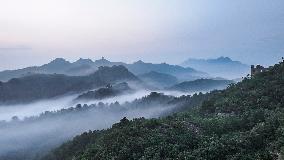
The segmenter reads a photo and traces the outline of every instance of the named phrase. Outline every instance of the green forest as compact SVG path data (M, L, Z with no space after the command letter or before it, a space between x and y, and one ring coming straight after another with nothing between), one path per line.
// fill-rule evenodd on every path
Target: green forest
M243 159L248 160L266 160L281 159L284 155L284 64L280 63L271 68L267 71L256 75L252 77L247 77L241 82L230 85L226 90L209 92L206 99L199 104L195 102L196 106L191 108L191 100L180 105L179 110L167 116L155 119L151 119L139 118L131 120L124 118L118 123L107 129L86 132L65 143L58 148L53 150L42 159L47 160L95 160L100 159L131 160L162 159L199 160L222 160L224 159L237 160Z

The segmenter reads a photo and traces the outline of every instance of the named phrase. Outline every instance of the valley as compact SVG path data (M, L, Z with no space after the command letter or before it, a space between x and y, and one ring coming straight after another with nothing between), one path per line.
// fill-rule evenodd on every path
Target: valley
M3 0L0 4L0 160L284 160L284 4L284 0L216 0L123 0Z
M97 130L110 128L113 124L118 122L123 116L132 119L141 117L148 118L154 118L163 117L179 111L184 110L184 104L189 102L191 107L199 105L209 97L208 92L217 89L223 89L234 81L224 81L222 88L217 85L210 85L208 81L201 84L197 83L193 86L189 86L183 90L176 88L184 75L172 74L174 72L162 72L169 71L166 67L173 67L165 64L159 65L140 62L132 67L132 71L135 70L138 75L131 72L123 65L115 65L107 64L108 60L98 60L94 62L105 66L97 67L94 72L88 75L65 75L59 72L52 74L35 73L12 79L1 83L0 92L0 118L0 143L0 155L1 159L8 159L17 160L19 156L21 160L36 159L43 156L53 149L60 146L62 143L87 130ZM58 68L69 68L71 64L61 59L57 59L51 62L54 71L64 70ZM91 60L86 61L80 58L75 64L87 65L85 63L94 64ZM152 66L153 71L149 70L147 65ZM50 137L44 141L40 141L44 137ZM182 69L179 73L183 73L185 69ZM43 65L45 69L48 65ZM181 69L182 67L174 67Z

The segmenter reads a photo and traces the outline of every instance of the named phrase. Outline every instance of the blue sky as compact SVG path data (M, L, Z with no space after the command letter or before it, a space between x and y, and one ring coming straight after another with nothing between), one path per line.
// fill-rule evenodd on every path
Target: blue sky
M284 0L278 0L190 0L70 0L12 0L6 1L2 0L0 7L0 70L18 68L45 63L56 57L62 57L72 61L78 59L79 57L97 59L103 56L114 61L121 61L132 62L140 59L151 62L165 62L177 64L188 58L212 58L222 56L228 56L248 64L258 63L268 65L277 62L284 54Z

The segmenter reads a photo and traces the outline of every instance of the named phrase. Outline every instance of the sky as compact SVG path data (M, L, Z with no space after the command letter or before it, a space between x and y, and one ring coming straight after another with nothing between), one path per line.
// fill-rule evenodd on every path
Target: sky
M221 56L227 56L248 64L261 64L268 65L276 63L284 54L284 0L278 0L162 0L44 0L0 0L0 70L20 68L27 66L40 65L58 57L62 57L70 61L74 61L80 58L98 59L103 56L108 59L114 61L134 62L141 59L144 61L158 63L165 62L173 64L179 64L188 58L215 58Z

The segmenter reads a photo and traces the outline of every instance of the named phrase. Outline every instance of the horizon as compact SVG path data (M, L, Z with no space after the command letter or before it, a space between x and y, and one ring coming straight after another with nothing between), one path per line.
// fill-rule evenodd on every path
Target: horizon
M103 56L112 61L121 61L129 63L140 60L155 63L179 64L189 58L206 59L224 56L246 64L254 64L271 65L284 55L284 48L282 44L284 40L284 18L283 1L277 0L270 2L263 0L253 0L248 2L244 0L233 2L222 0L214 2L207 0L198 1L188 0L169 1L165 2L161 0L151 1L134 1L126 0L122 2L117 2L113 0L103 1L98 0L92 1L86 0L80 1L76 0L44 1L39 2L34 0L12 0L3 2L0 7L0 70L23 68L27 66L35 66L47 63L53 59L61 57L70 61L74 61L80 57L85 58L97 59Z
M142 59L139 59L131 61L118 61L112 60L103 56L99 58L87 58L79 57L76 59L67 59L62 57L58 57L46 60L44 63L35 65L29 65L17 68L13 68L1 69L0 67L0 72L4 71L11 70L23 69L29 67L38 67L43 65L48 64L53 61L57 59L62 59L70 63L74 63L79 60L81 59L86 60L90 60L93 62L104 59L111 62L120 62L128 64L132 64L136 62L141 61L144 63L160 64L165 63L171 65L177 65L183 67L181 64L186 61L190 59L197 60L216 60L222 58L229 58L231 61L236 62L240 62L240 63L248 66L253 65L260 65L266 67L272 66L277 63L282 61L281 57L279 57L276 61L271 63L270 65L257 63L255 64L248 64L238 60L232 59L231 57L225 56L221 56L213 58L188 58L181 62L177 64L170 63L166 62L152 62L146 61ZM192 68L190 67L184 67L187 68ZM194 68L192 69L197 69L195 68Z
M84 58L80 57L74 60L69 60L65 58L59 57L52 59L51 59L45 63L44 63L37 65L26 66L19 68L10 69L6 69L2 70L0 68L0 72L8 70L14 70L21 69L29 67L38 67L43 65L48 64L53 61L57 59L62 59L70 63L74 63L81 59L86 60L92 60L90 61L94 62L98 60L102 60L103 59L112 62L120 62L128 64L132 64L136 62L141 61L144 63L160 64L165 63L171 65L177 65L183 67L181 64L182 62L179 64L175 64L164 62L156 62L158 63L145 61L142 59L140 59L129 62L119 61L113 61L107 58L102 56L101 58ZM200 58L189 58L185 60L185 61L189 59L202 60L216 60L222 58L228 58L233 61L236 61L236 60L229 58L231 57L220 56L220 57L204 59ZM250 66L248 65L250 64L246 64L240 61L237 61L238 62L242 63L242 64ZM187 68L192 68L190 67L184 67Z
M0 160L43 160L142 159L263 159L268 160L283 159L284 155L284 26L284 0L230 0L64 0L2 0L0 7Z

